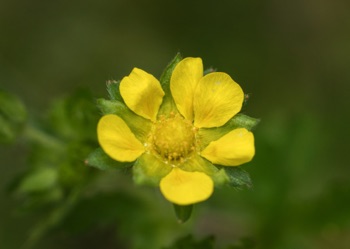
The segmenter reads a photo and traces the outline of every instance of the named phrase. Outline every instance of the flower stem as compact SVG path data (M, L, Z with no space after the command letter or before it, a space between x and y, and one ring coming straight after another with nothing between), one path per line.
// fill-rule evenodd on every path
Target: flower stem
M62 150L65 145L64 142L53 136L31 125L27 125L24 130L23 134L25 138L32 142L34 142L44 146L47 147L57 150Z

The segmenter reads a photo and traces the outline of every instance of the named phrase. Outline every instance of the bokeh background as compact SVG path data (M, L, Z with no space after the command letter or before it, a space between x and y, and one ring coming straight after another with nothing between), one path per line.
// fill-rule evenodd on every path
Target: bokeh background
M281 1L276 0L162 1L65 1L44 1L0 0L0 88L20 97L30 114L30 119L40 119L54 100L69 95L80 87L90 90L94 98L106 96L105 85L107 80L123 78L136 66L158 76L174 55L179 51L185 56L200 56L206 67L213 67L230 74L251 97L243 112L251 116L261 118L261 122L254 132L256 139L256 155L254 161L242 167L251 174L254 188L247 190L218 189L208 202L197 205L190 223L182 225L177 224L170 205L159 197L156 190L133 187L124 177L114 174L108 178L111 183L125 181L131 192L146 192L147 203L157 196L154 206L161 206L162 213L154 214L157 225L150 219L142 223L144 227L136 226L123 227L128 222L120 223L120 216L129 217L131 223L151 210L121 208L120 196L105 198L95 205L87 203L85 213L77 211L70 216L74 222L85 225L61 225L44 237L35 248L129 248L130 241L136 241L155 227L159 228L152 236L157 237L158 245L169 246L175 238L191 233L198 239L214 234L218 248L251 240L250 248L319 249L350 249L350 168L347 156L349 148L350 39L350 1L307 0ZM40 216L20 215L15 210L20 203L5 191L17 174L27 170L29 148L24 141L18 141L13 144L0 146L0 248L21 248L31 227ZM107 210L123 213L112 219L105 216L103 222L86 225L83 221L92 213ZM143 240L143 248L153 248ZM172 237L165 231L176 231ZM159 214L164 224L159 226Z

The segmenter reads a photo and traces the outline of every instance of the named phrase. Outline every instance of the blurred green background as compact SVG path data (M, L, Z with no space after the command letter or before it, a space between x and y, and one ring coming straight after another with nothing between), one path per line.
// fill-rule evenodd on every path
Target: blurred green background
M176 1L42 1L0 0L0 88L19 97L30 112L29 120L44 118L53 101L71 94L80 86L92 91L92 99L106 96L105 81L113 79L120 79L137 66L158 77L164 68L178 51L185 56L198 56L203 59L205 67L213 67L230 74L251 97L243 113L263 119L255 131L257 153L252 163L243 166L251 175L255 187L249 190L218 189L210 200L197 206L190 222L184 225L177 224L171 206L162 199L157 190L133 186L128 178L115 173L105 177L103 183L96 183L100 190L89 190L87 196L96 194L95 198L86 198L68 215L69 219L49 233L35 248L128 248L129 243L138 248L153 248L147 239L156 240L155 245L168 246L175 239L190 233L198 240L214 234L218 248L251 240L251 248L318 249L350 249L350 167L346 155L350 147L349 120L350 66L350 1L309 0L281 1L276 0ZM0 147L0 249L21 248L32 226L42 216L21 215L16 210L20 202L6 192L7 187L16 175L27 170L30 147L23 141ZM102 217L85 221L94 213L103 213Z

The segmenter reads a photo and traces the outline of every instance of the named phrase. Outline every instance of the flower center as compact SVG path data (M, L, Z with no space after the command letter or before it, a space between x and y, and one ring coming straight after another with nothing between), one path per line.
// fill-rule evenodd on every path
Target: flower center
M190 122L184 119L180 115L172 115L168 118L161 117L157 122L154 128L153 135L152 137L154 150L167 161L182 161L188 157L195 149L195 130Z

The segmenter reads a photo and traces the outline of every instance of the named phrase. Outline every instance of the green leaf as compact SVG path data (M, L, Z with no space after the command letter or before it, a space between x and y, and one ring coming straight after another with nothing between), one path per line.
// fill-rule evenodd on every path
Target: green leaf
M177 53L175 57L173 59L168 65L163 72L160 78L160 83L165 93L162 104L160 107L158 114L162 115L167 114L171 112L177 112L177 109L174 101L171 94L170 87L170 82L172 73L176 66L182 59L181 53Z
M120 162L113 159L108 156L101 148L97 148L96 150L91 153L85 161L86 164L93 167L97 168L101 170L105 170L118 169L126 167L132 165L132 163L128 162Z
M120 85L120 81L110 80L108 81L107 82L107 89L109 96L110 99L112 100L116 100L122 102L124 102L122 97L120 93L119 87Z
M179 223L183 223L187 221L191 216L193 208L193 205L188 205L184 206L175 204L173 204L175 213L177 218L179 222Z
M94 100L90 91L83 89L77 89L73 94L68 96L64 98L61 98L54 102L54 103L49 111L49 121L52 128L55 133L60 137L62 137L68 140L77 139L88 139L95 140L96 128L97 123L99 118L99 113Z
M81 194L79 189L73 189L70 194L66 197L64 201L62 201L56 206L52 209L46 214L41 214L41 219L38 220L34 227L29 230L29 235L26 241L24 241L22 248L33 248L35 244L46 235L49 231L58 226L61 222L76 204L79 198L80 193Z
M20 133L25 123L27 116L26 110L23 104L17 97L13 95L0 90L0 143L10 143L14 141Z
M23 178L17 190L20 193L37 192L41 191L45 191L49 189L54 187L57 183L58 177L58 173L56 169L54 168L40 168L35 171L31 172Z
M141 142L145 143L148 139L148 135L151 129L151 125L152 125L151 121L139 116L134 113L123 103L119 101L112 101L101 98L97 100L97 105L98 107L104 115L110 114L114 114L122 118L126 122L128 126L134 134Z
M228 177L229 181L229 185L238 189L246 188L250 188L253 186L249 173L239 167L223 167Z

